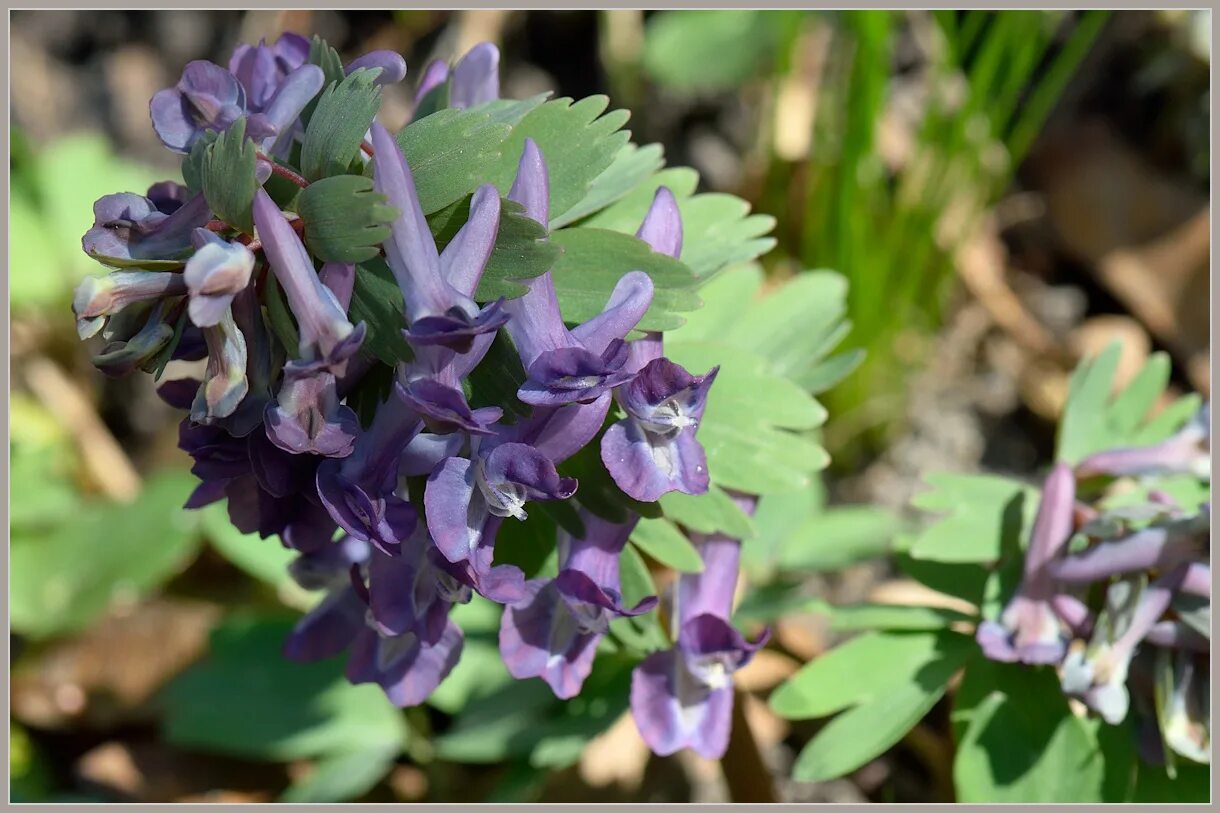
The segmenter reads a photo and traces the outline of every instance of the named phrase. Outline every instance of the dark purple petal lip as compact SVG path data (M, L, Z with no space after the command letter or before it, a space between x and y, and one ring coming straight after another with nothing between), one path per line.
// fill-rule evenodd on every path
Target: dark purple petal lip
M462 392L428 378L422 378L405 384L404 391L408 402L423 419L430 431L440 434L459 432L476 435L492 435L495 430L490 426L500 419L502 412L498 407L474 411L470 408Z
M469 353L475 340L482 335L495 332L508 323L510 316L503 308L504 300L500 299L485 306L471 318L459 307L451 308L446 314L425 316L415 320L402 334L412 344L426 347L433 346L442 346L459 353Z

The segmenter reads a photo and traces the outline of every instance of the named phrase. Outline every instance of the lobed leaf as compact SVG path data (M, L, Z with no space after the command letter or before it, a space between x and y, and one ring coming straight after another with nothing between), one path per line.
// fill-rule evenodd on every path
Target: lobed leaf
M202 190L212 211L218 218L248 234L253 234L252 205L257 185L255 177L256 149L253 141L245 137L246 121L243 115L204 150L200 171Z
M378 72L371 69L362 69L337 82L332 82L321 95L306 129L301 152L300 164L302 173L308 180L313 181L345 173L359 152L361 144L381 105L381 87L374 82Z
M380 252L380 244L390 236L390 224L398 215L397 209L386 204L385 196L374 190L371 179L355 175L337 175L316 181L301 191L297 204L299 213L305 227L304 240L311 252L322 261L354 263L370 260Z

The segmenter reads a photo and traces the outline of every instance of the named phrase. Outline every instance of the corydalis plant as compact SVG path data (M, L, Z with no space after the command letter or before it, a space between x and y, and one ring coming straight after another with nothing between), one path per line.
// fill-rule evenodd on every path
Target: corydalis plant
M424 703L460 660L465 637L450 613L476 596L504 606L499 645L506 668L515 678L542 678L560 699L579 695L615 619L640 618L659 603L653 594L624 602L619 563L644 511L656 519L665 494L712 495L712 467L697 435L719 367L689 369L664 355L664 331L697 304L694 273L683 262L683 215L677 194L647 183L660 164L614 158L637 149L603 120L589 128L585 102L499 99L498 50L480 44L452 66L434 61L418 79L413 121L396 135L376 120L382 86L404 80L408 69L399 55L381 50L344 63L324 42L286 33L274 43L239 46L226 67L203 61L188 64L178 84L153 96L152 126L166 148L183 155L183 183L99 199L83 249L115 271L80 285L73 306L82 339L100 333L108 344L94 362L111 375L140 368L166 378L157 390L170 405L189 410L179 434L200 482L185 507L198 508L223 500L238 530L278 539L297 554L289 572L304 588L326 592L284 644L287 657L306 661L348 653L347 678L377 684L400 707ZM715 757L727 747L732 674L755 649L728 625L737 571L736 540L719 534L695 538L706 573L681 582L673 595L674 649L641 659L631 703L651 745L665 754L685 745ZM513 527L541 514L550 523L557 570L527 572L497 545ZM648 194L626 228L585 228L580 222L610 215L637 188ZM597 265L595 275L561 274L565 258ZM730 256L752 258L769 244L757 240ZM702 703L697 731L682 707ZM453 139L470 139L470 150L451 150ZM611 195L594 182L614 174ZM725 264L702 262L708 277Z

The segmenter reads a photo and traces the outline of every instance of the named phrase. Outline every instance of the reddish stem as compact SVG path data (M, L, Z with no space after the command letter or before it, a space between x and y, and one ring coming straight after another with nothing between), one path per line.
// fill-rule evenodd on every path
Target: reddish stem
M265 161L270 164L272 173L286 179L295 185L301 188L305 188L309 185L309 181L302 176L279 164L264 154L259 152L257 156L259 159Z
M371 157L375 156L374 148L368 143L364 141L361 141L360 147L363 152L367 155Z

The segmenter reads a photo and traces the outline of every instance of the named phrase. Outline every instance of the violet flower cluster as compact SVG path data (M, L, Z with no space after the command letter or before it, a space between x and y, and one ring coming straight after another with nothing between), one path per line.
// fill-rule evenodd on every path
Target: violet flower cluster
M1205 405L1198 415L1172 437L1152 446L1107 450L1090 455L1073 468L1059 463L1047 478L1026 553L1021 584L997 620L980 623L976 637L985 654L993 660L1056 666L1064 692L1112 725L1122 722L1135 710L1143 757L1155 765L1179 755L1198 762L1210 762L1209 695L1210 543L1210 502L1184 506L1149 480L1146 503L1116 507L1078 500L1078 485L1152 478L1183 475L1210 481L1209 408Z
M560 699L579 694L612 619L651 611L656 596L627 607L621 596L618 560L639 516L616 524L580 506L579 483L556 468L592 442L615 484L634 501L653 502L672 490L697 495L710 487L707 460L696 434L717 370L690 372L665 357L660 333L632 334L651 304L654 283L640 270L622 275L599 314L578 326L565 323L550 271L534 278L519 299L478 302L474 296L497 240L503 200L490 183L474 190L466 223L439 251L417 194L411 167L392 134L374 121L362 144L376 189L398 213L380 250L403 296L403 335L413 354L394 368L388 394L363 426L348 400L378 362L363 347L369 327L349 314L358 271L354 264L315 261L303 239L301 218L283 210L261 184L291 167L305 133L302 114L323 89L323 71L309 62L310 42L286 33L276 43L238 47L227 67L192 61L176 85L152 97L152 125L166 148L185 155L210 132L223 132L242 119L258 151L252 234L215 217L204 194L170 182L100 199L83 249L118 270L80 285L73 306L82 339L100 333L106 342L96 366L112 375L163 368L166 360L196 362L197 376L166 381L158 391L169 404L187 411L179 439L200 482L185 507L198 508L226 499L229 518L240 531L278 538L297 554L290 573L303 586L326 594L286 641L285 655L305 662L347 653L346 675L354 683L376 682L399 707L423 703L462 656L463 633L449 613L476 594L504 606L499 646L508 671L517 678L542 678ZM648 656L635 672L630 701L644 738L660 754L686 746L716 757L727 747L732 675L757 649L728 624L738 569L739 542L721 537L697 538L706 569L680 579L668 604L674 628L674 648ZM499 528L525 519L535 501L574 501L585 532L557 534L558 575L533 579L495 557ZM463 386L501 333L511 339L526 375L516 394L525 416L511 423L497 406L472 407ZM498 51L484 43L452 67L437 61L422 73L416 99L447 81L449 106L470 107L498 98ZM549 221L547 156L527 138L508 197L544 228ZM682 248L682 219L672 193L661 187L636 235L655 250L677 258ZM381 84L403 81L407 66L398 54L376 51L346 65L346 72L374 68ZM296 326L297 345L288 347L271 327L268 291L275 284Z

